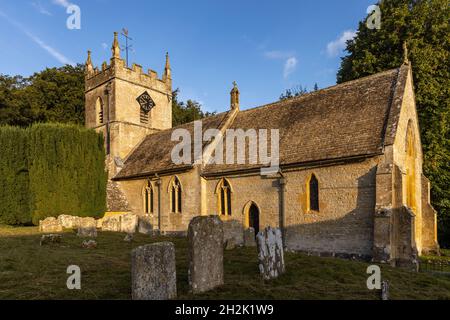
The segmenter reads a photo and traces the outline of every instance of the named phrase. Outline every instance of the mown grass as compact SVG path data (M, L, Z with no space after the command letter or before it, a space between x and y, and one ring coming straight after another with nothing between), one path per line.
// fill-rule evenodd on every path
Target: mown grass
M276 281L262 281L258 274L256 249L250 248L239 248L225 253L225 285L202 295L194 296L188 293L187 252L187 243L185 239L175 238L153 238L137 234L132 244L123 241L124 234L98 233L98 249L88 250L81 248L81 240L72 232L64 233L62 244L40 247L39 243L40 235L36 228L13 228L0 226L0 299L129 299L131 295L130 255L132 248L149 243L163 241L173 241L176 247L177 267L177 283L179 299L344 299L379 299L379 293L366 289L367 263L329 258L312 257L300 254L286 253L287 272ZM390 281L391 299L450 299L450 277L420 273L414 273L382 265L382 277ZM66 286L67 275L66 270L69 265L79 265L82 271L82 290L68 290Z

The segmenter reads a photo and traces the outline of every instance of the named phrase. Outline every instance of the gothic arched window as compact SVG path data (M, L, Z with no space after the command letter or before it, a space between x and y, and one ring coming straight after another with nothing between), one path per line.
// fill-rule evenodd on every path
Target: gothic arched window
M98 96L96 103L95 111L96 117L96 124L99 125L103 124L104 122L104 107L102 99L99 97Z
M178 177L174 177L170 183L169 186L171 210L172 213L182 213L182 187Z
M309 179L307 183L307 212L316 211L318 212L320 208L319 207L319 183L317 177L313 174L312 174Z
M231 191L231 186L227 179L223 178L219 183L216 189L216 193L218 196L218 206L220 215L225 216L231 216L232 214L231 197L232 189Z
M146 214L152 214L154 211L154 193L152 185L150 181L148 181L146 186L145 186L143 194L144 198L144 210Z

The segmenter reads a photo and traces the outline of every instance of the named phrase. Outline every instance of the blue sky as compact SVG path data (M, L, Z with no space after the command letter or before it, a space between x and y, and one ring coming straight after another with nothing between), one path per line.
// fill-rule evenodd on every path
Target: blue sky
M162 74L165 52L170 51L174 86L180 88L182 100L190 98L201 102L206 111L225 111L229 105L229 94L233 81L237 81L241 92L241 107L245 109L276 101L284 90L300 84L310 89L317 83L321 89L335 84L336 74L343 51L344 40L352 37L360 20L364 19L367 8L376 0L291 0L209 0L173 1L133 0L0 0L0 73L29 75L46 67L60 66L65 63L85 62L87 49L93 50L93 62L99 67L103 61L109 61L113 31L119 31L124 27L129 29L135 51L130 56L130 63L135 62ZM69 30L66 26L67 15L66 10L71 3L79 6L81 10L81 30Z

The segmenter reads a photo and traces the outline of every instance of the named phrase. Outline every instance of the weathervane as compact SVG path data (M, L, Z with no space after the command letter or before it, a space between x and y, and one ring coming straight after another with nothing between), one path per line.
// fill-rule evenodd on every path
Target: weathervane
M133 46L130 44L129 46L129 41L131 41L133 40L129 35L128 29L123 28L122 31L121 35L125 37L126 41L126 43L125 47L121 48L123 49L121 50L126 52L126 64L128 68L129 62L129 52L130 48L132 50Z

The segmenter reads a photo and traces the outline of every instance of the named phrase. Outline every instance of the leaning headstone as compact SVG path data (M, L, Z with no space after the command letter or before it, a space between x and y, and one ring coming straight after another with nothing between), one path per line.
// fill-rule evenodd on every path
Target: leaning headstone
M189 256L189 282L190 288L193 293L202 293L224 284L223 257L224 244L223 239L223 225L221 220L217 216L203 217L194 217L189 225L188 232L188 240L189 246L188 250Z
M61 235L51 234L49 235L43 235L41 238L40 242L40 246L42 246L50 244L57 244L61 243L62 237Z
M62 232L63 230L63 228L59 221L55 218L54 217L50 217L43 220L42 219L39 223L39 231L45 233L51 233L56 232L54 233Z
M81 218L80 220L80 224L78 228L78 234L76 234L80 237L97 237L97 224L95 219L93 218Z
M278 277L285 272L284 256L283 249L282 241L282 237L280 229L274 229L268 226L264 231L260 232L257 236L258 257L259 263L259 267L260 273L264 280L268 280L273 279Z
M132 300L164 300L175 299L177 295L176 280L175 248L173 243L166 242L142 246L137 248L132 251L131 269L132 275Z
M121 216L121 232L131 234L136 232L138 225L138 216L130 213L131 214L126 214Z
M382 282L381 295L381 300L385 301L389 300L389 283L388 281L384 281Z
M64 215L60 215L58 218L59 223L61 224L63 228L68 229L75 229L79 227L81 218L76 216Z
M118 215L114 216L112 216L103 218L102 225L101 230L102 228L102 231L116 232L120 232L121 230L121 217Z
M82 244L82 248L87 249L96 249L97 247L97 242L94 240L84 240Z
M149 215L145 215L143 216L139 216L138 228L138 232L142 234L149 235L151 235L153 232L153 227L151 221L151 219Z
M254 228L249 228L244 231L244 246L247 247L256 247L256 243L255 230Z

